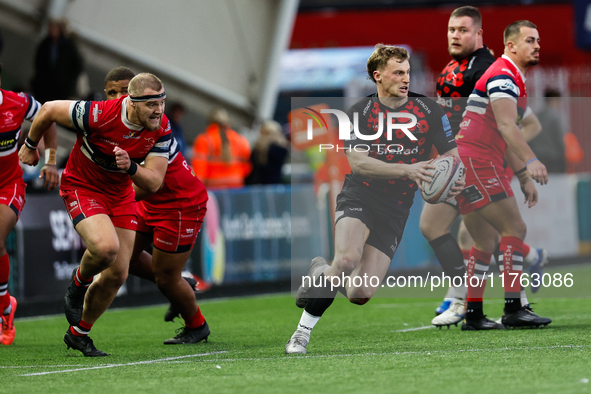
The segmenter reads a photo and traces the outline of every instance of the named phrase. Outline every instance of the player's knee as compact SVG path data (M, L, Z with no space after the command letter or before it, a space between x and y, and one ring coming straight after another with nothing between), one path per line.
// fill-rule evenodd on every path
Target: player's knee
M92 255L95 260L102 266L106 268L112 264L116 258L119 251L119 242L113 242L103 241L89 247L89 251Z
M527 231L527 227L524 221L522 220L515 220L511 225L511 226L510 230L503 234L501 235L506 236L511 236L519 238L523 240L525 238Z
M372 297L374 292L368 289L352 287L348 289L347 293L347 297L351 303L359 305L363 305L367 303Z
M108 270L101 273L101 281L106 285L111 288L118 290L125 282L128 276L128 272L124 270Z
M359 305L363 305L367 303L370 299L371 298L350 298L349 301L354 304Z

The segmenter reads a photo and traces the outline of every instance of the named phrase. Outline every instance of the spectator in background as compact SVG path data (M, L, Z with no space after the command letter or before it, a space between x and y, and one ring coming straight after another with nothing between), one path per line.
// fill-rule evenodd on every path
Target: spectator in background
M528 143L535 154L546 166L549 173L565 173L565 154L564 133L562 129L560 116L561 102L561 95L559 91L554 89L546 89L545 94L545 108L537 114L539 120L543 130L533 139Z
M175 102L171 104L168 116L171 128L171 132L179 145L179 148L184 157L185 155L186 157L187 149L186 141L184 135L184 131L180 122L185 113L185 108L180 102Z
M243 187L245 178L250 174L252 168L250 161L251 149L247 139L229 127L229 116L225 109L217 107L210 111L208 118L208 125L205 131L196 138L193 145L192 165L196 176L208 187Z
M83 61L72 38L68 36L67 29L65 21L51 20L48 25L48 34L39 45L36 50L34 68L34 76L31 83L32 90L36 98L43 103L49 101L63 99L68 99L75 95L77 82L79 76L83 69Z
M282 183L282 168L288 156L288 148L289 144L286 138L283 136L280 124L272 120L268 120L262 124L259 137L256 142L252 150L251 161L253 165L253 170L246 183L257 184L278 184Z

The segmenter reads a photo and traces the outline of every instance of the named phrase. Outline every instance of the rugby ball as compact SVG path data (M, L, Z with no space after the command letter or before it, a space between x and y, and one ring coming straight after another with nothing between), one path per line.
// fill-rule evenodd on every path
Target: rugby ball
M436 204L444 201L448 199L448 195L455 182L462 179L464 172L464 166L461 160L457 157L452 155L446 154L438 157L431 163L436 168L430 170L432 177L430 183L423 181L422 185L423 189L421 193L426 202L432 204Z

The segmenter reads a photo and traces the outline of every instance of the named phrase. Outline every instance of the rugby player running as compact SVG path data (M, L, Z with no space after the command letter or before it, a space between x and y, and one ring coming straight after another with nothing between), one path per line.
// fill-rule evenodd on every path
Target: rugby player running
M285 353L306 353L312 330L323 314L332 303L338 290L344 293L351 303L362 305L368 302L379 288L401 239L415 193L423 181L430 182L430 170L435 167L428 160L432 145L440 152L457 156L457 148L447 117L441 107L434 101L409 92L410 65L408 52L404 48L378 44L367 62L368 77L377 85L377 92L357 102L346 112L351 122L358 116L358 128L360 133L368 138L382 132L371 141L371 148L353 134L345 143L348 160L352 170L346 177L341 193L337 197L335 233L335 258L330 266L322 257L313 258L308 277L321 284L318 288L305 281L298 291L296 305L305 308L296 330L285 346ZM408 124L407 129L396 129L389 140L384 125L389 121ZM452 188L451 198L461 191L464 183L460 181ZM385 116L390 112L396 113L394 119ZM364 276L377 279L363 281ZM363 152L365 146L369 151Z
M171 139L170 127L164 113L166 95L161 81L154 74L142 73L133 78L129 84L129 96L112 101L50 101L43 105L30 129L29 138L36 144L53 122L78 130L77 140L62 175L60 193L75 228L87 247L80 264L74 271L65 299L65 313L70 326L63 338L67 346L80 351L86 356L94 357L109 355L97 349L88 335L93 325L109 306L127 277L134 243L137 220L135 196L132 182L152 194L160 189L166 172ZM30 164L38 159L38 153L23 146L18 154L22 162ZM94 275L100 274L97 280L93 282Z
M181 344L196 343L207 338L210 333L209 327L205 320L195 299L195 287L197 283L196 279L183 277L182 272L190 255L201 227L206 212L207 192L201 181L196 177L184 158L174 137L170 146L169 161L162 188L153 195L134 184L138 206L138 227L136 233L134 247L129 269L130 274L155 282L160 290L171 303L165 315L165 321L171 321L180 314L185 322L185 326L176 337L166 340L163 344ZM117 100L127 95L129 82L135 75L128 67L117 67L109 72L105 79L105 91L108 100ZM144 250L154 243L152 256Z

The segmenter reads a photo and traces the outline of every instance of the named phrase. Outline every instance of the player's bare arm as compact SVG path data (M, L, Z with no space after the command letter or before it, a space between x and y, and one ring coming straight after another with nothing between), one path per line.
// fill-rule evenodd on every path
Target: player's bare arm
M521 190L524 193L525 199L524 203L528 203L528 208L532 207L537 203L538 197L537 191L525 163L520 159L517 156L511 149L507 149L505 153L505 159L519 181Z
M44 178L44 187L47 187L50 191L55 189L59 182L59 175L56 164L57 154L57 132L55 124L54 122L44 135L43 139L45 147L45 163L40 172L39 178Z
M346 154L353 172L364 176L376 179L386 179L409 178L416 182L422 188L421 181L431 182L431 176L429 170L436 168L428 161L417 162L413 164L387 163L377 160L369 156L367 152L359 152L351 151Z
M517 107L514 101L510 99L501 98L491 102L491 106L494 114L498 129L508 146L517 156L521 160L525 163L532 178L544 186L548 181L548 176L546 168L537 158L525 140L519 128L516 123L517 119Z
M134 183L140 188L149 193L155 193L161 188L168 165L168 158L160 156L148 155L145 160L145 164L140 166L132 162L127 152L119 147L116 146L113 150L114 154L115 152L117 167L129 173ZM135 167L135 173L133 170Z
M527 117L523 118L520 124L521 128L521 131L526 142L529 142L535 138L542 130L542 126L538 119L536 115L532 111Z
M52 126L55 122L66 127L73 127L69 115L69 108L71 101L67 100L61 100L59 101L51 101L44 104L39 111L34 120L29 131L29 139L36 145ZM24 144L19 151L19 158L24 164L35 165L39 162L39 152L35 149L31 149Z

